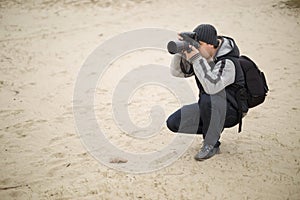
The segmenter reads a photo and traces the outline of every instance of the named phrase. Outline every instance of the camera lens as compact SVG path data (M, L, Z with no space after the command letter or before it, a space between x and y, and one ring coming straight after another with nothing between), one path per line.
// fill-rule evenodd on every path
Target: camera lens
M171 54L175 54L178 53L178 50L176 42L172 41L170 41L167 45L168 52Z

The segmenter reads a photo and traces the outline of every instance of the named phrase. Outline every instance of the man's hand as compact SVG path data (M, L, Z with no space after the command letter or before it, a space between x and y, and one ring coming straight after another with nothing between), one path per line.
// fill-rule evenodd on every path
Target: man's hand
M188 53L187 51L182 52L184 53L186 57L185 56L186 60L188 60L189 61L191 57L192 57L198 53L200 52L193 46L191 45L188 46L190 47L192 51Z
M183 39L180 34L181 33L177 33L177 36L178 40L182 41Z
M200 52L193 46L191 45L188 46L190 47L192 51L188 53L189 52L185 51L182 52L184 57L185 57L186 60L188 60L193 56L198 53ZM178 40L182 41L183 39L180 35L180 33L177 34Z

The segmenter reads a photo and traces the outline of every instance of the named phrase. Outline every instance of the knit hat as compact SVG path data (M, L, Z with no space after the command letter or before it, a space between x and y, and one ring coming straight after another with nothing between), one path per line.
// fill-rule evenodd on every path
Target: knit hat
M198 26L192 31L196 33L196 40L198 41L202 41L206 43L211 44L215 46L218 46L217 33L215 27L209 24L202 24Z

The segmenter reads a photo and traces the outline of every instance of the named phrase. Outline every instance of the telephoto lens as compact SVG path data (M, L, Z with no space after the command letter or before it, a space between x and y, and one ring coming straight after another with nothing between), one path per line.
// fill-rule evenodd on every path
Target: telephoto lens
M170 41L167 45L168 52L171 54L174 54L182 52L184 50L190 49L189 48L189 43L185 41Z

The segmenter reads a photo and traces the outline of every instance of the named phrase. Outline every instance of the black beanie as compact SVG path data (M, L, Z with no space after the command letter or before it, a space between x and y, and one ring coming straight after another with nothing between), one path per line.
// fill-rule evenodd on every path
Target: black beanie
M218 42L219 43L217 39L217 32L214 26L213 26L209 24L202 24L198 26L192 31L196 33L196 40L198 41L202 41L207 43L210 44L214 45L215 47L218 46Z

